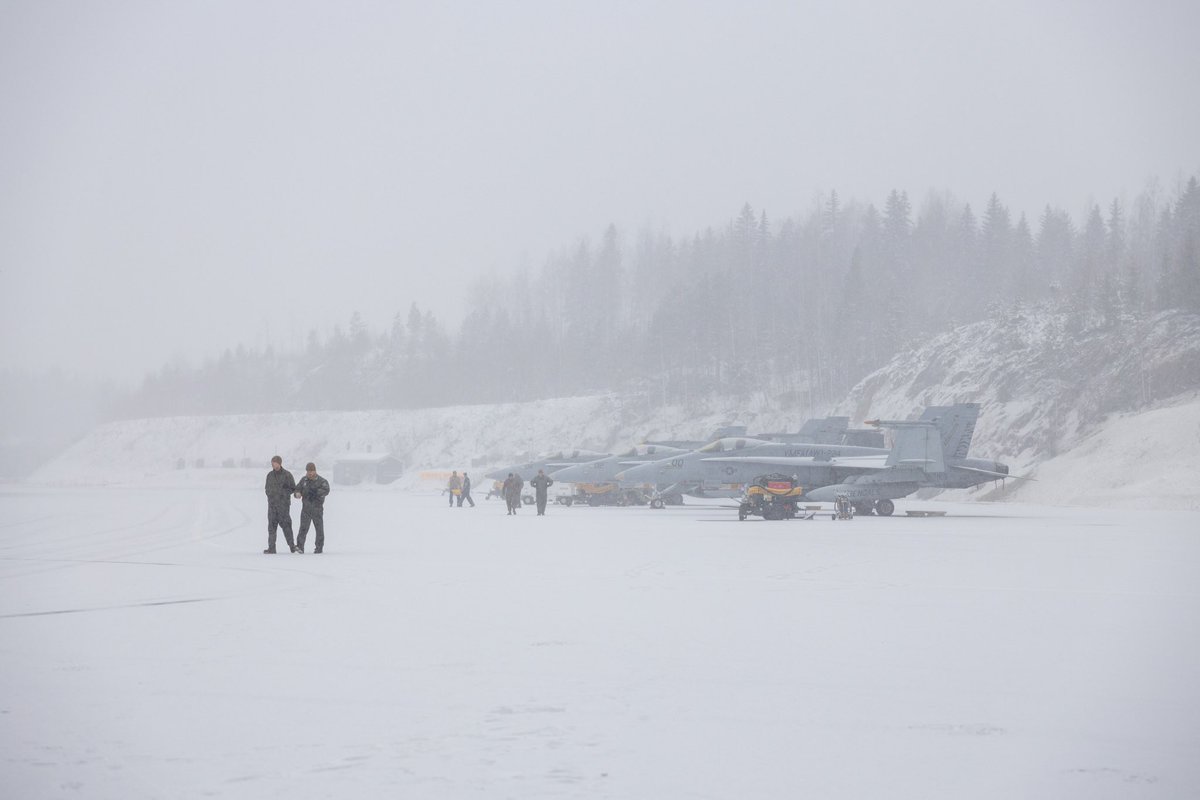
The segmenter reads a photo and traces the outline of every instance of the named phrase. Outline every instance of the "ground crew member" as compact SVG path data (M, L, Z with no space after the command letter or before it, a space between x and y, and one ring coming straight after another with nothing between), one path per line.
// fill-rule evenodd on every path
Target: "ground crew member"
M455 469L448 481L447 485L449 500L449 506L454 508L456 497L461 497L461 491L462 481ZM459 506L461 506L461 501L458 502Z
M545 510L547 502L547 491L549 486L553 484L552 478L544 474L544 470L539 469L537 475L531 479L530 484L535 490L535 496L537 507L537 515L545 515Z
M314 553L319 554L323 552L324 540L323 515L323 503L330 490L330 486L327 480L317 474L315 464L310 461L306 466L306 474L296 485L296 497L302 499L302 511L299 532L295 552L303 554L307 532L311 523L315 529L315 546Z
M461 493L458 500L458 506L461 507L464 500L469 503L471 507L476 507L470 493L471 489L471 481L467 473L464 472L462 478L462 484Z
M513 473L509 473L503 484L503 495L505 499L507 507L507 514L514 515L520 502L520 492L521 482Z
M262 552L269 554L276 554L277 527L282 527L287 544L292 552L296 551L293 536L290 508L291 496L296 487L293 475L282 467L282 458L276 454L271 461L271 471L266 475L265 491L268 501L268 547Z

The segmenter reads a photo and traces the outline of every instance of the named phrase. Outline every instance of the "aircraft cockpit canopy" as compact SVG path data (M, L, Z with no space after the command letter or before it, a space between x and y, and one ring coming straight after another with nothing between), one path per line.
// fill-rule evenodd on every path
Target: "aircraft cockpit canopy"
M762 440L742 437L731 437L719 439L700 448L699 452L706 453L721 453L739 450L766 443Z
M577 449L569 453L566 451L560 451L548 454L538 459L541 461L561 461L569 459L577 459L589 457L596 459L603 458L606 454L583 449Z
M654 455L661 452L665 456L677 452L677 448L664 447L652 444L640 444L635 446L626 453L622 454L622 457L636 457Z

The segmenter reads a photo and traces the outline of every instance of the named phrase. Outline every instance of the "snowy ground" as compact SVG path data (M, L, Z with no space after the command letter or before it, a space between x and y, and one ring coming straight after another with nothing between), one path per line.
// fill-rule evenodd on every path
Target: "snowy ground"
M0 489L0 738L3 796L15 798L260 798L377 797L448 798L1179 798L1200 796L1200 643L1195 628L1200 605L1200 513L1115 511L901 501L898 509L941 508L949 517L738 523L734 511L701 506L662 510L553 507L544 519L525 509L510 519L496 500L451 511L437 495L335 488L329 500L327 554L263 556L265 505L258 473L252 487Z

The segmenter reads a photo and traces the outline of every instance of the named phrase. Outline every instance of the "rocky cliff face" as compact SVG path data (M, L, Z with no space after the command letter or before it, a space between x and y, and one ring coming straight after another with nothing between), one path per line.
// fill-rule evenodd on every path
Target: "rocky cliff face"
M1200 316L1171 311L1142 322L1088 329L1066 313L1024 311L961 327L898 357L859 383L833 413L848 414L856 421L874 417L907 418L926 406L975 401L983 406L971 454L1002 458L1018 473L1075 446L1111 414L1152 408L1185 393L1200 390Z

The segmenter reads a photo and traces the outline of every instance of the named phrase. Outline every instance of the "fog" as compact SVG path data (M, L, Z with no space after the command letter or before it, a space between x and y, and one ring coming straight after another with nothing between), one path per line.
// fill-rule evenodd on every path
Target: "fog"
M453 328L477 277L539 266L551 251L615 225L681 236L728 223L747 202L777 218L807 209L824 192L880 205L890 191L950 191L980 209L992 193L1032 219L1049 203L1082 217L1089 203L1136 195L1155 177L1167 186L1200 166L1196 5L1183 3L1012 3L965 10L958 3L843 3L439 3L52 3L8 1L0 9L0 368L54 367L131 382L171 359L201 360L234 345L299 347L309 328L326 329L357 311L377 329L415 302Z

